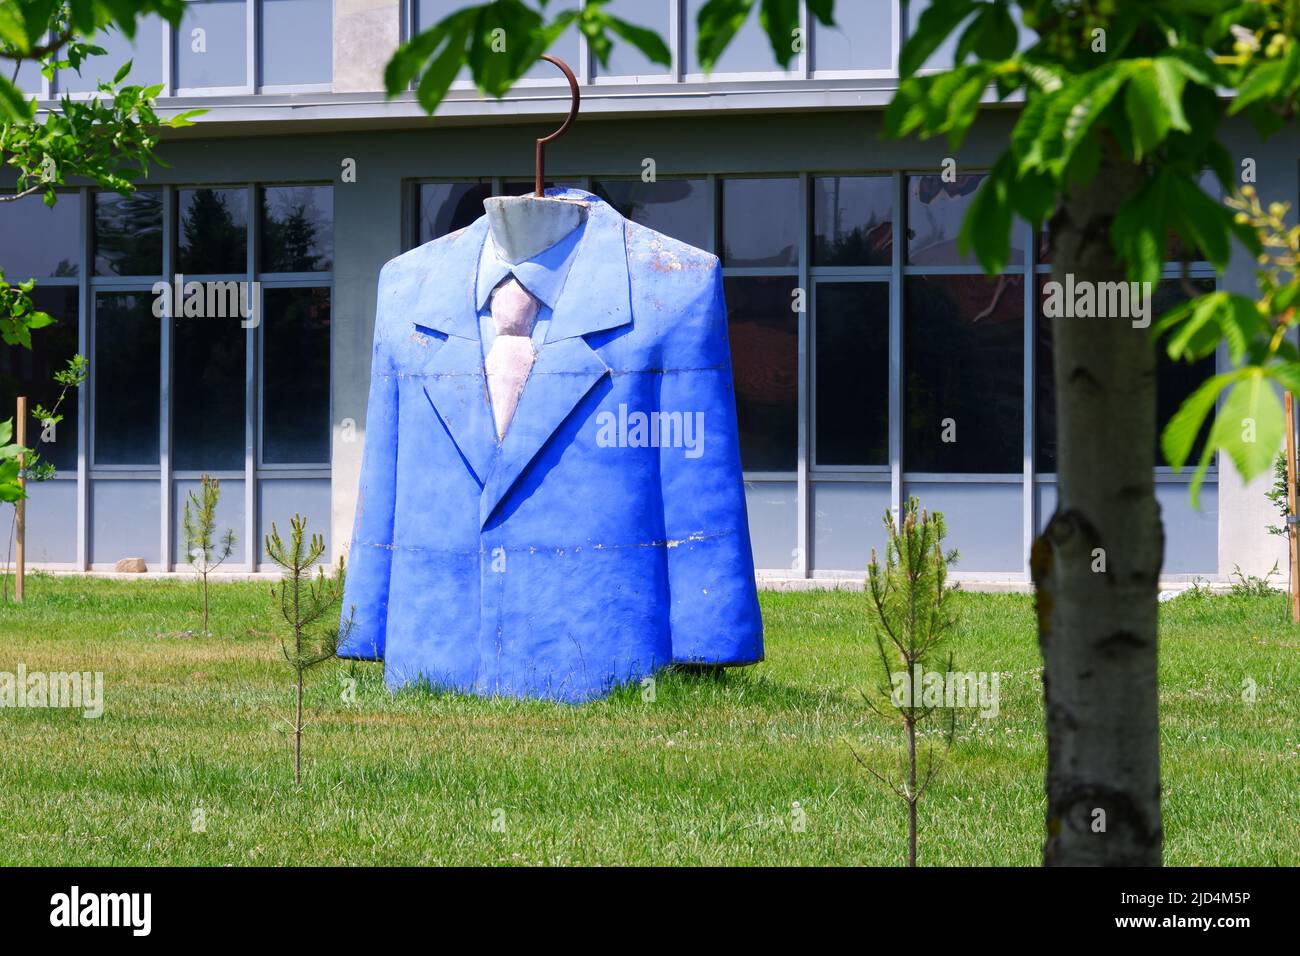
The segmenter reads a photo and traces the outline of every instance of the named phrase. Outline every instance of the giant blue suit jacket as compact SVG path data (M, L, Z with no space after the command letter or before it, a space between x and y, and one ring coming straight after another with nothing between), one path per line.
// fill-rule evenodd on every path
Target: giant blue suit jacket
M549 192L590 203L588 221L511 425L498 445L488 398L474 289L480 254L488 233L487 218L390 261L381 272L363 463L343 608L353 622L339 655L384 661L390 688L419 680L467 692L587 700L672 662L746 664L763 659L762 634L743 491L720 265L716 257L627 221L597 197L578 189ZM703 414L703 444L697 457L624 425L637 412Z

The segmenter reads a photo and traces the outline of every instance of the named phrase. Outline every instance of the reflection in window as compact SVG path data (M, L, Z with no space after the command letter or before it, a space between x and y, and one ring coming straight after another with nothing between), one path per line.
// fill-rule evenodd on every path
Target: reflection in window
M816 285L815 362L815 446L818 466L888 465L889 286L884 282L822 282Z
M612 15L652 31L664 39L669 35L670 21L670 5L677 0L612 0L604 8ZM621 40L615 40L609 55L609 64L605 68L595 61L595 69L600 75L615 76L657 75L668 73L668 67L648 60L634 45Z
M184 89L243 87L247 82L247 18L245 0L192 0L186 6L184 17L175 37L175 88Z
M458 183L421 183L418 187L419 212L418 217L418 243L422 244L470 225L484 214L483 200L491 196L491 185L485 182L462 182Z
M282 86L328 84L332 81L333 48L332 44L333 0L262 0L261 12L260 63L262 86Z
M985 178L982 174L957 176L951 183L940 175L908 176L907 190L908 262L914 265L974 265L978 262L973 254L959 255L957 241L965 216L976 193ZM1024 255L1020 229L1013 225L1010 235L1009 265L1023 263Z
M91 372L94 382L94 460L96 465L158 465L159 459L160 340L161 320L152 315L153 297L146 293L101 293L95 296L94 354L91 360Z
M223 274L244 273L247 268L247 247L248 195L245 189L222 189L200 188L178 190L179 225L177 267L183 274Z
M890 266L892 257L893 189L891 177L815 177L812 188L814 223L813 263L817 266Z
M697 248L708 249L711 244L711 208L708 198L707 181L703 179L659 179L653 183L636 180L610 180L594 183L592 191L607 202L626 218Z
M1052 320L1043 315L1041 305L1045 295L1044 288L1051 276L1039 276L1039 306L1036 319L1035 468L1039 473L1055 473L1058 465L1057 452ZM1216 361L1213 355L1193 363L1177 362L1168 357L1163 338L1155 347L1157 381L1157 411L1156 462L1160 467L1168 464L1160 447L1160 433L1185 400L1206 380L1216 373ZM1180 280L1168 280L1157 285L1154 291L1151 314L1154 323L1163 314L1188 298ZM1193 447L1189 461L1196 462L1202 453L1213 417L1211 413ZM1198 294L1213 292L1216 284L1211 278L1190 281ZM1096 319L1079 319L1078 321L1105 321Z
M904 465L908 472L961 473L1018 473L1023 467L1023 343L1024 293L1023 276L956 276L908 277L904 285L904 368L905 372Z
M262 460L268 464L322 464L330 461L330 294L328 288L263 289Z
M48 409L53 409L63 388L54 381L55 373L64 370L68 361L78 350L78 289L70 286L38 286L31 292L34 308L50 315L56 323L34 333L32 349L0 342L0 420L8 419L14 414L16 397L27 395L29 409L38 404ZM69 390L58 411L64 418L49 432L32 417L27 422L27 443L58 470L75 469L77 460L77 418L78 396L76 390Z
M240 470L244 467L245 334L239 316L226 317L178 318L173 319L173 427L172 464L175 469L201 471Z
M799 220L799 180L792 178L768 179L735 178L719 181L724 265L740 267L769 266L794 266L798 264Z
M518 196L531 195L534 191L535 181L530 179L528 180L512 180L504 181L499 195L510 196ZM555 181L548 179L542 184L545 190L556 188L563 188L586 189L582 183L574 181Z
M95 192L94 257L96 275L142 276L160 275L162 270L162 191L141 189L126 196L108 192Z
M305 272L328 271L332 268L333 246L333 214L332 189L328 186L278 186L263 188L262 193L262 270L266 272Z
M80 246L80 195L76 193L60 193L55 207L45 207L42 194L35 194L16 200L0 204L0 266L9 282L17 283L32 277L75 277L79 274Z
M715 65L713 73L764 72L778 72L782 70L777 61L768 36L761 26L756 12L752 11ZM708 0L686 0L684 13L686 30L686 49L691 73L703 73L696 57L698 34L698 13ZM791 70L796 65L792 59Z
M797 280L792 277L726 277L724 282L739 427L742 465L745 470L789 472L796 470L798 410L798 321L790 303Z
M856 0L836 4L833 11L835 27L825 27L813 16L813 44L814 70L890 70L892 63L892 16L893 0Z
M71 68L60 70L58 74L59 92L82 93L96 91L100 82L111 82L119 69L128 61L132 61L132 69L121 85L146 86L162 83L162 63L165 22L154 13L139 19L134 40L128 40L116 27L109 27L95 34L92 39L93 44L105 50L106 54L89 57L80 64L80 72Z

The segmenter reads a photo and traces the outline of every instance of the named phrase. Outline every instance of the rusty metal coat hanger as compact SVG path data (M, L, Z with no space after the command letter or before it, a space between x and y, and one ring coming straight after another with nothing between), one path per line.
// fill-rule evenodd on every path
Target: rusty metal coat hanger
M541 58L557 66L564 74L569 83L571 94L571 103L568 115L560 127L549 135L536 140L534 194L536 198L544 197L544 154L545 146L562 136L569 130L577 116L580 104L580 92L576 78L570 67L560 58L547 54L542 54Z

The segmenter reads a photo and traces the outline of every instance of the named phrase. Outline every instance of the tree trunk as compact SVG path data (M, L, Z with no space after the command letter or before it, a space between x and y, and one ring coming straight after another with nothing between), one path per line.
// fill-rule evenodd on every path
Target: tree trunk
M917 802L919 798L917 791L917 766L916 725L914 719L908 719L906 724L908 743L908 758L909 762L908 781L908 867L917 867Z
M1156 363L1149 329L1134 328L1130 318L1053 318L1058 463L1056 511L1032 550L1031 566L1036 590L1040 650L1043 657L1047 744L1047 831L1043 857L1046 865L1158 865L1162 862L1157 669L1157 588L1163 553L1163 530L1154 490L1156 426ZM1105 147L1096 181L1067 194L1053 222L1053 280L1063 283L1070 272L1077 283L1127 280L1111 246L1110 227L1119 205L1142 185L1142 168L1114 158Z
M301 743L303 728L303 673L300 669L297 674L295 718L294 727L294 777L295 785L300 785L301 773Z

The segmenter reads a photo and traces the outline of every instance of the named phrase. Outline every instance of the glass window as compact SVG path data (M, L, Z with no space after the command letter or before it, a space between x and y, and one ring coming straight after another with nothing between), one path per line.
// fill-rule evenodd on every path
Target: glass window
M464 0L413 0L413 21L411 35L414 36L434 26L447 16L465 6ZM468 66L462 66L456 76L456 80L469 80L473 77Z
M713 74L745 72L778 72L782 69L777 61L768 36L761 26L756 12L751 12L714 67ZM685 53L692 73L703 73L697 58L698 23L697 18L700 10L708 0L686 0L684 13L685 19L686 48Z
M528 180L509 180L503 182L501 192L497 195L512 196L521 196L533 194L535 183L533 179ZM574 181L556 181L548 179L544 181L544 189L561 188L567 188L586 189L584 184Z
M739 428L742 465L745 471L793 472L796 468L798 416L798 317L792 308L792 296L797 280L792 277L726 277L724 283Z
M30 293L35 308L51 315L56 323L34 333L32 350L0 342L0 422L15 415L15 400L20 395L27 396L29 409L38 404L53 410L62 389L54 380L55 373L63 370L78 348L78 289L70 286L38 286ZM44 459L60 470L76 468L77 459L77 419L78 397L76 390L69 390L58 410L64 419L48 432L32 417L27 421L27 445L35 448Z
M545 52L564 60L576 74L578 74L579 42L578 30L575 24L570 24L564 32ZM533 64L522 76L526 79L542 79L567 85L567 80L556 66L547 62L540 61ZM567 4L556 4L549 12L548 19L552 17L558 10L577 6L576 2Z
M40 64L33 60L25 60L20 63L15 83L20 90L29 95L41 95L43 83Z
M813 264L817 266L890 266L892 260L893 186L891 177L815 177L812 188L814 225Z
M768 179L737 179L719 180L724 265L740 267L769 266L794 266L798 265L799 219L799 180L792 178Z
M330 294L327 288L263 289L262 458L266 464L314 464L330 462Z
M708 198L707 180L703 179L660 179L654 182L638 180L610 180L594 183L592 191L612 206L626 218L701 249L708 249L711 245L712 210Z
M190 0L175 38L175 87L188 89L234 87L244 87L247 82L247 13L245 0Z
M978 262L973 254L963 256L958 253L957 241L966 213L975 194L985 178L982 174L956 176L952 182L939 175L909 176L907 187L908 263L915 265L974 265ZM1011 228L1009 264L1021 264L1024 260L1022 233L1017 219Z
M0 204L0 265L9 281L16 283L32 277L76 277L79 273L80 247L80 195L76 193L60 193L55 207L45 207L41 194L35 194L13 201Z
M246 189L226 189L198 188L177 190L179 215L177 254L177 270L185 274L224 274L245 273L247 269L248 194Z
M968 16L957 28L953 30L942 44L923 64L922 69L926 70L947 69L953 67L956 48L962 35L971 21ZM907 21L908 25L907 37L915 32L921 13L932 4L929 0L909 0ZM1023 25L1020 10L1012 9L1012 16L1017 25L1020 38L1017 49L1024 50L1037 41L1037 34ZM968 63L973 61L973 54L967 59ZM835 12L838 14L838 4Z
M670 23L670 7L675 0L612 0L604 8L611 14L619 18L652 31L668 42ZM615 39L609 58L608 67L603 67L593 57L595 70L601 75L618 76L659 75L668 73L668 67L650 61L634 46L620 39Z
M963 473L1016 473L1023 468L1023 346L1024 288L1022 276L987 277L972 275L907 277L904 287L904 369L905 373L904 466L908 472Z
M162 226L163 212L161 191L140 189L126 196L108 192L95 192L94 253L96 275L142 276L160 275L162 271Z
M333 246L333 217L332 188L328 186L275 186L262 189L262 270L266 272L301 272L328 271L332 268Z
M107 28L93 37L92 42L106 51L104 55L90 57L81 64L80 72L69 68L58 72L59 92L81 93L95 91L101 81L110 82L118 71L128 60L132 62L132 69L123 81L124 85L147 86L162 83L162 64L165 22L158 15L148 15L138 19L135 40L129 40L115 28Z
M816 285L815 352L815 459L820 466L853 466L888 465L889 299L889 287L887 282L822 282Z
M484 214L483 200L491 195L490 183L480 181L453 183L421 183L418 187L419 211L418 215L419 243L422 244L470 225Z
M210 471L243 469L245 436L245 334L239 314L222 317L178 317L173 320L173 382L172 466L178 470Z
M1035 468L1039 473L1056 473L1057 455L1052 321L1042 314L1041 306L1050 276L1039 276L1039 306L1036 324L1036 405L1035 410L1036 430ZM1160 433L1187 397L1216 371L1215 356L1210 356L1195 363L1177 362L1168 357L1163 339L1156 347L1157 405L1156 463L1162 467L1168 464L1160 447ZM1151 314L1154 323L1163 314L1188 298L1180 280L1168 280L1159 284L1154 291ZM1190 461L1197 462L1203 450L1213 416L1211 414L1194 445ZM1190 281L1199 294L1215 291L1215 282L1211 278ZM1082 319L1078 321L1106 321L1095 319Z
M141 292L119 293L100 292L95 297L94 353L91 362L91 373L94 380L94 459L96 465L157 465L159 461L159 436L161 320L153 315L153 295Z
M259 60L262 86L278 86L328 84L332 81L333 48L332 44L333 0L262 0Z
M836 27L825 27L813 16L813 40L812 49L814 70L889 70L892 65L892 18L893 0L857 0L851 3L841 2L836 4L833 11Z

